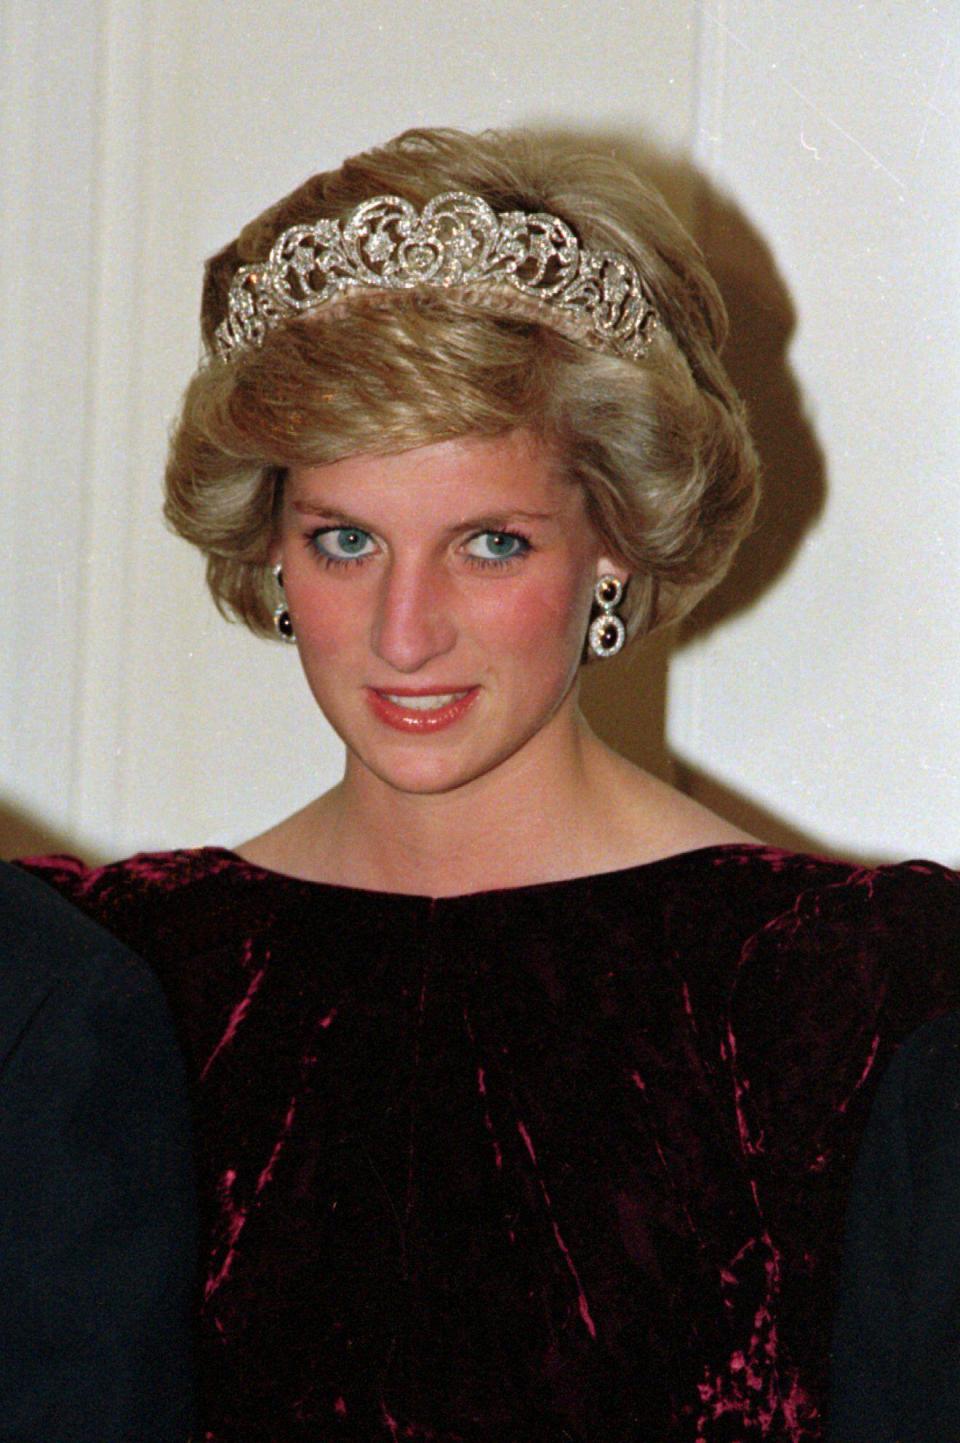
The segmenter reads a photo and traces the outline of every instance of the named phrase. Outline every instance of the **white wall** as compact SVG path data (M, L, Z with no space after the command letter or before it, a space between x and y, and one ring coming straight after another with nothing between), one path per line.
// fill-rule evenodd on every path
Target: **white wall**
M313 171L412 123L574 125L624 149L644 141L657 151L657 172L708 248L738 327L730 361L752 404L769 473L770 504L739 575L685 632L668 671L662 643L590 684L590 712L622 746L769 835L865 856L922 852L955 861L959 782L951 745L960 716L955 588L958 497L957 346L958 12L917 0L727 0L682 3L377 0L323 8L303 0L208 5L198 0L4 0L0 9L0 307L0 462L4 567L0 571L0 855L54 843L95 855L250 834L329 784L339 774L339 748L308 699L291 650L257 642L218 619L200 586L201 561L164 531L158 514L165 433L194 360L201 259L260 207Z
M742 357L749 397L770 413L764 430L772 501L744 563L772 544L799 491L807 493L808 524L801 535L782 539L789 564L753 604L682 651L671 669L670 729L677 748L696 768L840 851L960 858L960 612L957 604L960 492L960 8L955 4L744 0L703 7L701 111L695 158L760 232L789 293L796 316L788 351L805 436L787 414L789 445L769 428L783 408L754 358ZM719 217L708 218L706 241L732 279L737 309L753 290ZM713 800L714 784L692 788Z

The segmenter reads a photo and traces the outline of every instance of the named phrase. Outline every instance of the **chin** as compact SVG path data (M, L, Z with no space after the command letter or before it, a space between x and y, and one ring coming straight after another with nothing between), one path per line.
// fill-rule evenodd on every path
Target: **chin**
M423 759L416 763L404 766L371 765L367 762L362 763L366 769L392 790L402 794L427 796L438 795L456 790L468 784L484 773L489 768L445 765L437 759Z
M389 746L368 746L361 749L347 748L358 768L399 794L430 796L456 791L495 770L511 753L507 751L498 751L488 746L482 750L475 745L454 747L438 745L425 737L411 743Z

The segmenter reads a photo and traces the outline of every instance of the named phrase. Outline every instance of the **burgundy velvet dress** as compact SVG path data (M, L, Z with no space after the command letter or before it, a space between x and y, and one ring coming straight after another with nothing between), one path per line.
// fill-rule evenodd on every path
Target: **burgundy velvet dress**
M960 877L930 863L868 869L755 847L718 846L606 875L439 900L306 883L264 871L219 848L140 856L93 872L66 858L28 864L153 963L167 991L192 1068L204 1231L199 1309L202 1438L208 1443L701 1443L820 1440L845 1187L874 1082L900 1040L926 1020L960 1004Z

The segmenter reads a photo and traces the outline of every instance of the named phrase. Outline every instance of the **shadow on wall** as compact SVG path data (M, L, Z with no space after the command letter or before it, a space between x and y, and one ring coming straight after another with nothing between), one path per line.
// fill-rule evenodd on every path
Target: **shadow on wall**
M0 859L5 861L20 857L66 853L76 854L76 845L65 834L59 833L41 821L15 809L11 805L0 802Z
M583 684L583 708L594 730L616 749L764 841L788 848L823 852L826 842L802 831L669 753L665 728L668 668L672 652L754 605L787 568L805 533L822 511L826 494L824 459L786 358L797 315L767 245L736 206L688 163L669 160L619 134L607 132L590 137L650 178L698 241L724 297L730 317L730 338L724 355L731 378L746 403L764 474L764 496L753 532L742 545L729 576L679 626L654 636L608 665L587 667Z

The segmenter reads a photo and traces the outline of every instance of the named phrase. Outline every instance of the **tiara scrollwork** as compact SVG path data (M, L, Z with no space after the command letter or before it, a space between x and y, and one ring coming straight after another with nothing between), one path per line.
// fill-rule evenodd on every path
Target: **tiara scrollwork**
M545 212L514 211L498 215L481 196L463 192L446 192L428 202L421 213L408 201L389 194L362 201L343 223L330 219L292 226L278 236L265 263L242 266L231 281L226 317L215 332L214 351L224 361L262 343L268 332L284 320L322 307L353 291L413 290L417 288L508 287L542 306L544 321L588 344L635 361L644 356L657 323L656 309L633 263L621 253L586 249L563 219Z

